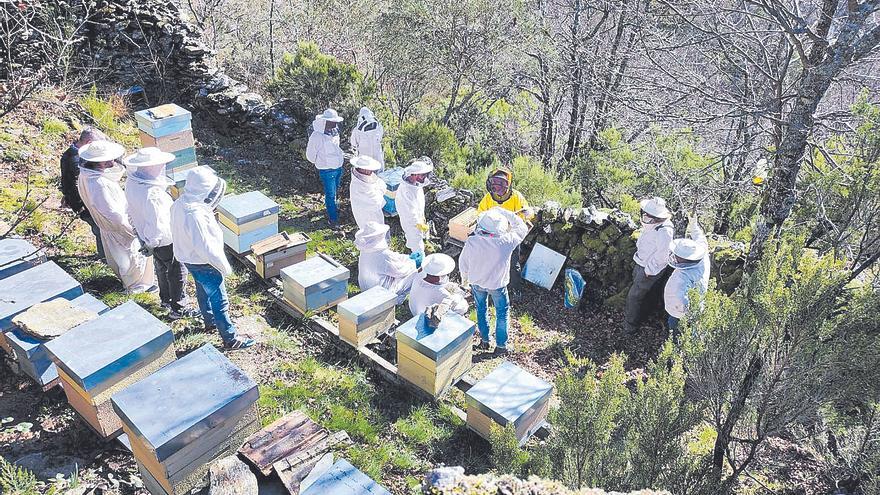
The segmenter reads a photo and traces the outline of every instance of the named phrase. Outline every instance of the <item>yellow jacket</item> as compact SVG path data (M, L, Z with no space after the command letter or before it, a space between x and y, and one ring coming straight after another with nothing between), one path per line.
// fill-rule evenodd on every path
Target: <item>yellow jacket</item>
M518 190L514 189L507 200L500 204L495 201L488 192L479 203L477 210L481 213L497 206L515 213L520 212L518 215L525 220L532 220L526 217L520 210L530 207L529 206L524 196Z

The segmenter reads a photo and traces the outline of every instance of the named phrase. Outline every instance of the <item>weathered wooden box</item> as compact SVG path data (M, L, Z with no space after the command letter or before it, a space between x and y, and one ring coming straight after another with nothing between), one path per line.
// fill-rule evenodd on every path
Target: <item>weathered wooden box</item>
M83 294L83 290L79 283L53 262L46 262L16 274L0 280L0 334L11 329L13 317L35 304L59 297L70 300Z
M376 175L385 183L386 187L384 196L385 200L385 204L383 208L384 212L390 215L397 215L396 204L396 192L400 185L403 179L403 168L396 167L387 169Z
M549 411L549 401L552 391L552 385L509 362L505 361L488 375L479 381L465 393L467 406L467 426L485 439L489 439L492 424L504 427L511 422L514 426L520 445L524 444L543 424Z
M337 308L339 332L340 338L356 347L364 345L380 334L388 330L394 323L397 294L380 286L376 286L358 294L339 304Z
M392 495L389 491L367 476L344 459L340 459L299 494L301 495Z
M146 132L140 130L139 135L143 147L156 147L163 151L171 153L189 148L193 148L195 143L193 133L191 129L187 129L182 131L159 137L152 136Z
M44 345L49 339L41 339L26 333L16 326L4 334L13 350L18 369L38 383L45 391L57 385L59 376L56 367L46 349ZM85 294L70 301L72 306L84 309L98 315L109 309L106 305L89 294Z
M21 272L46 261L46 256L43 251L39 251L30 243L24 239L10 238L0 239L0 280Z
M476 208L470 207L448 221L448 233L450 237L464 243L470 235L474 232L477 220L479 215Z
M284 291L284 299L293 305L298 310L304 313L308 311L320 311L336 305L347 299L348 288L349 270L328 256L321 254L281 270L281 275Z
M104 313L97 318L76 327L44 345L57 366L59 376L66 395L71 405L95 431L105 438L112 438L121 433L122 423L111 407L110 397L115 393L149 375L175 359L174 337L170 328L132 300Z
M146 486L154 494L182 495L202 483L212 461L236 452L248 437L260 429L260 423L256 407L259 392L256 383L212 346L205 345L112 396L113 408L121 419Z
M282 269L305 260L307 252L307 245L310 239L306 234L282 232L255 243L251 246L255 259L256 272L265 279L279 276Z
M474 322L458 314L446 313L438 327L433 329L429 327L424 313L416 316L399 326L395 333L397 344L397 357L398 375L437 398L472 367L472 356L471 343L475 328Z
M267 225L239 234L234 233L221 222L220 226L225 244L236 253L241 254L246 253L251 250L254 244L278 233L277 215L275 215L275 221Z
M160 138L191 129L191 112L175 104L167 104L152 108L135 112L135 117L139 129L149 135L155 138Z

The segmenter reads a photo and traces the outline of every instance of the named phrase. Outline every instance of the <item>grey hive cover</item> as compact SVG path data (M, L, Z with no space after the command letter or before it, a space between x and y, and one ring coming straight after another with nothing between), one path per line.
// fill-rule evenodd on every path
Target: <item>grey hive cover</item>
M391 495L390 492L360 471L344 459L340 459L300 495Z
M462 342L470 339L474 333L475 323L468 319L455 313L450 312L445 315L436 329L431 329L426 323L426 318L424 314L416 316L399 326L395 333L396 339L435 361L440 361L460 346Z
M506 360L488 375L479 381L465 393L467 404L477 407L482 413L491 417L500 424L514 423L529 409L538 402L549 396L552 391L551 384L531 374Z
M0 279L4 279L45 261L45 255L37 250L33 245L24 239L10 238L0 239Z
M349 272L347 268L332 263L322 256L315 256L296 264L286 267L281 270L281 274L283 282L290 282L299 288L303 288L307 293L313 290L322 290L337 282L349 279Z
M339 304L337 308L339 315L344 317L351 321L360 323L394 306L397 298L397 294L381 286L376 286L358 294Z
M226 217L239 225L267 216L278 213L280 209L279 205L259 191L252 191L235 195L226 196L217 207L218 211Z

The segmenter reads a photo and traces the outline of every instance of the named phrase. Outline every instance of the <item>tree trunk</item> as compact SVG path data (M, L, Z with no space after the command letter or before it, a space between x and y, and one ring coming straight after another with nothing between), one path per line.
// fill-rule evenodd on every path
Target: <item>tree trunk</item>
M720 482L723 472L725 455L731 442L733 430L744 411L746 403L759 377L763 367L763 360L757 353L751 359L738 391L725 420L720 429L714 445L712 457L712 478L716 483Z
M573 72L571 77L570 94L571 107L570 108L570 116L568 126L568 138L564 154L564 160L569 161L572 159L576 145L579 131L578 124L581 108L582 72L579 50L579 38L580 22L581 4L580 0L576 0L572 20L570 27L571 45L569 49L569 60L570 68Z

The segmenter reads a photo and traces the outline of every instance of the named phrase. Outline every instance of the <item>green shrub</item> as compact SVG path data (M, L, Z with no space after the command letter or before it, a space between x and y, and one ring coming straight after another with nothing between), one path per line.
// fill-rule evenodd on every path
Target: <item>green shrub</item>
M491 427L489 443L492 449L492 462L498 472L504 474L510 474L516 476L522 476L524 467L529 460L529 454L520 447L513 424L512 423L502 427L493 424Z
M51 136L57 136L62 135L69 130L68 126L63 122L57 119L53 118L46 118L42 123L42 131L44 135Z
M45 485L38 480L34 474L28 470L7 461L2 457L0 457L0 493L11 495L39 495Z
M423 405L413 410L408 417L398 419L394 424L394 428L410 442L420 446L428 446L440 439L448 435L448 433L444 427L435 423L432 412L427 406Z
M108 98L103 98L98 95L97 89L94 85L88 94L81 98L79 102L96 126L106 134L112 140L130 148L137 148L140 144L137 128L128 117L130 110L124 99L115 95Z
M539 206L546 201L556 201L564 206L573 207L582 206L581 196L573 178L567 174L561 174L554 168L544 168L538 159L526 156L519 156L513 160L511 165L514 173L513 186L523 194L531 205ZM473 191L478 198L485 194L485 182L488 175L495 166L491 166L483 168L472 173L460 172L450 179L450 183L456 187Z
M363 76L357 69L355 65L342 62L332 56L323 54L314 42L299 42L293 54L285 53L267 87L271 94L278 99L283 99L293 115L304 122L311 123L313 116L332 106L342 113L351 116L363 102L368 101L373 92L371 85L366 83Z
M459 151L459 144L452 130L442 124L432 121L408 121L402 125L394 138L392 146L399 165L403 165L411 159L426 155L431 158L438 169L437 173L442 175L443 168L450 165L449 161L456 162Z

